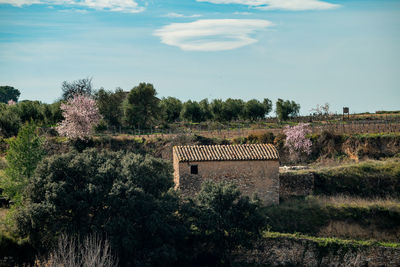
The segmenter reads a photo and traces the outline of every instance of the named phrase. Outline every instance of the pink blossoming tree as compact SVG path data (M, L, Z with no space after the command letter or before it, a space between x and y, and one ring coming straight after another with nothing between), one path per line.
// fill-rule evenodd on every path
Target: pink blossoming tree
M15 101L11 99L11 100L8 101L8 105L11 106L16 105L16 102Z
M306 138L307 134L311 133L311 129L309 124L300 123L296 126L291 126L293 127L288 126L283 130L286 136L286 140L285 145L289 150L290 155L293 160L299 160L302 155L311 155L311 148L312 144L310 139Z
M95 100L86 95L77 94L68 100L66 104L61 104L61 110L63 111L63 115L64 119L56 128L59 134L67 137L70 139L74 139L87 140L91 133L93 126L97 125L101 119Z

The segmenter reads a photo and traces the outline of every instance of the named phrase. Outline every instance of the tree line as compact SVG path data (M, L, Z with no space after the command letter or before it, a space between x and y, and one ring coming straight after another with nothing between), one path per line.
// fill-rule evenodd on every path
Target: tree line
M61 108L61 104L78 94L90 96L95 100L100 113L103 119L100 123L100 127L106 128L115 127L142 129L158 126L165 127L172 123L183 121L197 123L208 121L227 122L239 120L254 121L264 119L273 109L273 102L266 97L262 100L252 99L248 101L230 98L225 100L215 99L210 101L206 98L200 101L189 100L184 102L174 97L168 97L158 98L156 89L149 83L141 83L127 92L120 88L111 91L103 88L94 91L91 80L87 78L70 82L64 81L61 87L62 95L60 99L52 104L46 104L39 101L33 101L25 100L17 103L20 94L19 90L9 86L0 86L0 136L15 136L22 123L33 121L38 125L53 126L59 123L63 118ZM275 113L280 120L287 120L291 117L298 116L300 108L299 104L293 101L278 99L275 105Z

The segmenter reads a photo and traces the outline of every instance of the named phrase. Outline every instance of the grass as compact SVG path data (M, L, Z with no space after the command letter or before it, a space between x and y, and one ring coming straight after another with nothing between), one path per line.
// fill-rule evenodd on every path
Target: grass
M388 197L389 198L377 198L369 199L357 197L348 196L344 195L338 195L334 196L318 196L314 198L322 205L325 206L330 206L338 208L352 207L353 208L365 208L369 209L377 207L380 207L388 209L397 209L400 213L400 200Z
M292 234L275 232L265 232L263 236L265 238L281 238L300 239L304 239L309 240L315 242L320 246L326 247L327 246L335 245L356 247L369 246L377 246L395 248L400 248L400 243L396 242L381 242L373 240L355 240L343 239L327 237L328 238L311 236L297 233Z
M325 237L332 236L340 238L361 239L373 239L381 241L393 241L400 240L400 200L391 198L381 198L367 199L338 195L340 196L311 196L283 201L279 206L264 207L264 213L267 217L268 226L271 231L291 233L299 233Z
M293 171L294 174L299 174L314 173L314 194L319 195L336 195L340 194L364 198L385 198L389 197L394 198L400 198L400 157L395 157L379 161L375 160L370 160L358 163L345 164L333 167L315 166L311 169L305 170Z

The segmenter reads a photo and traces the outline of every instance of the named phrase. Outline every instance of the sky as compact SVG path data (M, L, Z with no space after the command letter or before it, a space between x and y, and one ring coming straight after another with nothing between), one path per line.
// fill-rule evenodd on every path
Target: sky
M61 85L63 81L71 81L88 77L92 79L94 87L112 90L118 87L129 90L141 82L153 83L160 97L174 96L182 100L241 98L247 100L268 98L275 102L278 98L293 100L301 104L301 114L307 114L318 104L330 103L331 111L340 113L344 106L350 107L350 112L374 112L378 110L400 110L400 0L159 0L0 0L0 84L13 86L21 91L21 99L39 100L48 103L55 101L61 96Z

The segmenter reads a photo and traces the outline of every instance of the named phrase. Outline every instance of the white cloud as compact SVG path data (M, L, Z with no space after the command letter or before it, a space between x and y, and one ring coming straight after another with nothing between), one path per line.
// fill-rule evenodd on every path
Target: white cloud
M188 23L173 23L163 27L155 31L154 35L159 36L162 43L173 46L176 46L183 50L190 51L213 51L230 50L242 47L257 42L257 40L249 36L257 31L272 25L270 21L265 20L227 19L215 19L213 20L199 20Z
M199 14L187 15L182 14L178 13L172 12L167 14L166 13L165 17L174 18L195 18L203 16Z
M40 4L47 5L60 5L76 7L84 7L99 10L105 10L121 12L134 13L140 12L144 10L144 8L139 6L135 0L0 0L0 4L10 4L14 6L20 7L26 5Z
M330 3L325 1L315 0L195 0L198 2L208 2L216 4L238 4L250 6L258 9L267 10L277 10L275 9L286 10L298 11L307 10L322 10L336 8L340 5Z

